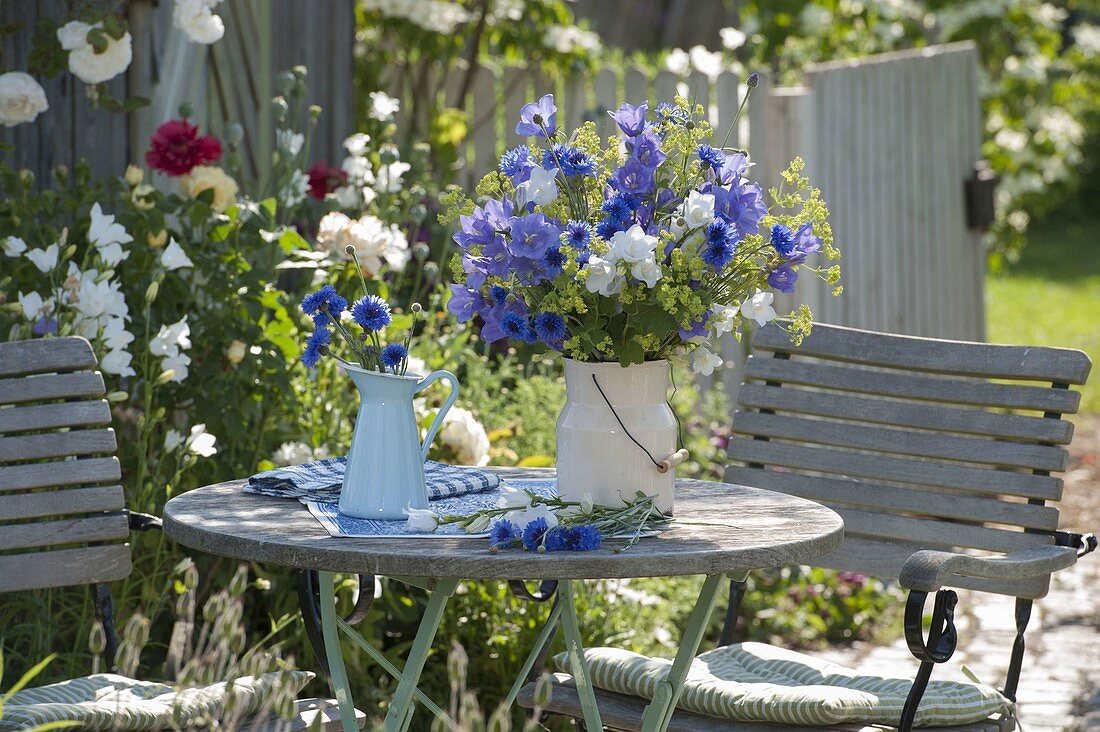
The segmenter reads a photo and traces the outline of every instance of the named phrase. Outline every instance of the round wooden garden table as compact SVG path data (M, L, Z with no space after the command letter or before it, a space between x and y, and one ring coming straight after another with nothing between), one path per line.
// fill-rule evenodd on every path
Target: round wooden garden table
M727 578L743 579L750 570L801 563L836 549L843 539L843 521L834 511L808 500L747 486L678 479L674 520L669 529L617 554L612 540L596 551L537 554L513 549L492 554L484 537L430 538L333 538L298 501L243 493L243 479L196 489L169 500L164 510L165 533L181 544L213 554L319 572L321 624L327 661L345 732L356 732L357 726L340 645L340 630L399 680L386 717L385 730L406 730L411 722L414 697L439 716L444 713L416 687L447 602L461 580L558 580L557 597L540 637L506 701L511 703L559 621L563 630L588 729L602 728L583 652L574 602L574 580L669 576L705 575L701 593L684 631L674 665L643 717L643 730L656 732L666 730L721 586ZM394 577L429 590L431 595L403 671L397 669L336 614L333 572ZM506 478L552 479L554 470L494 469Z

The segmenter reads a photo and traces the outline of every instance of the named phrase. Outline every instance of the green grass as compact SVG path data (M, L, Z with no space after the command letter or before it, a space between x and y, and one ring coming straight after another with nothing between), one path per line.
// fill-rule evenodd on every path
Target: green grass
M1059 222L1051 220L1036 223L1029 234L1030 241L1017 264L1008 266L1005 272L988 276L986 293L988 338L991 342L1068 347L1085 351L1095 363L1091 381L1082 388L1082 412L1100 413L1100 269L1100 215L1079 221Z

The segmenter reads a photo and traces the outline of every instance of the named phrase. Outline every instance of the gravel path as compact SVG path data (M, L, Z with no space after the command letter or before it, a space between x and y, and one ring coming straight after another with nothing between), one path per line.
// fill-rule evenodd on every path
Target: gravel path
M1023 732L1100 730L1100 551L1088 556L1072 568L1056 574L1047 597L1037 602L1026 635L1027 650L1018 693L1019 715ZM933 677L965 680L964 665L982 682L999 687L1003 684L1014 634L1014 598L961 591L956 620L960 638L959 649L947 664L937 667ZM1079 420L1070 468L1065 475L1062 527L1100 533L1100 417ZM876 646L865 642L823 653L826 658L876 674L895 675L902 667L916 669L917 663L901 638L887 646Z

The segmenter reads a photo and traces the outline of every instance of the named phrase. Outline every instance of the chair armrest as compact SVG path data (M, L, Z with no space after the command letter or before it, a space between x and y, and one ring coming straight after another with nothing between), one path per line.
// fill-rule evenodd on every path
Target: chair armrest
M144 532L152 529L163 530L163 523L161 518L153 515L127 510L128 521L130 530Z
M1039 545L1016 552L996 557L980 557L957 553L932 550L917 551L906 560L899 575L899 583L903 588L928 592L937 590L945 584L950 577L959 575L994 580L1009 580L1043 575L1074 565L1078 555L1077 549L1073 547L1053 545Z

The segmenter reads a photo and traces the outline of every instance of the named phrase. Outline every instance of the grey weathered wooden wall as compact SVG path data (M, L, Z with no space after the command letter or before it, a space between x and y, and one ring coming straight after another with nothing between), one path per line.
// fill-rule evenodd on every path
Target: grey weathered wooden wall
M46 178L53 166L87 158L96 176L119 175L127 163L141 160L152 130L165 120L176 116L180 101L195 103L197 119L217 131L228 121L240 121L252 133L245 145L246 164L251 171L262 170L271 146L271 118L268 111L275 74L300 63L310 70L307 102L323 105L325 111L314 132L313 155L338 160L342 140L352 131L354 114L354 0L234 0L217 7L226 24L226 36L211 47L190 44L171 24L171 0L132 0L127 10L133 36L134 60L126 74L109 82L108 91L118 99L130 95L150 97L154 104L128 117L89 107L84 84L66 72L43 82L51 108L34 123L0 131L0 141L13 145L13 163ZM3 68L25 70L35 23L41 16L63 22L69 18L64 0L43 0L39 2L0 3L0 24L22 23L22 29L3 38Z

